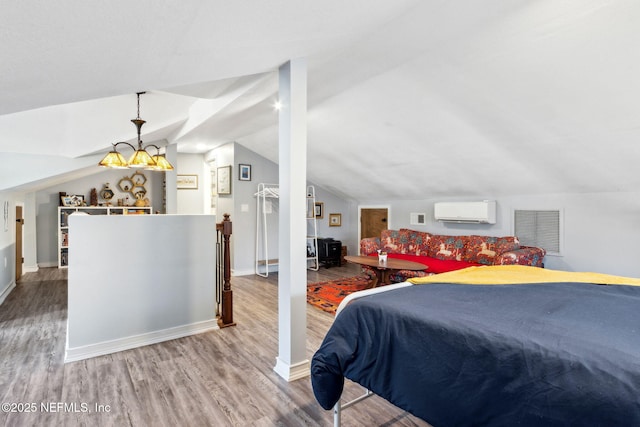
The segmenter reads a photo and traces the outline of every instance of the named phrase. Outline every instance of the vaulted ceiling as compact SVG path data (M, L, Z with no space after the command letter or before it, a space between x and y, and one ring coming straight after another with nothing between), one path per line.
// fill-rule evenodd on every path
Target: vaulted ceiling
M135 127L128 121L136 115L135 92L148 91L141 99L144 141L176 145L180 153L204 152L232 140L277 162L277 117L272 106L277 98L277 67L291 58L308 58L308 179L351 200L416 199L443 196L493 197L505 194L525 194L638 191L640 180L636 165L640 155L640 53L639 45L640 3L634 0L499 0L484 2L455 0L327 1L286 0L229 2L220 0L83 2L0 1L0 159L0 190L32 186L73 175L99 172L94 165L116 140L135 141Z

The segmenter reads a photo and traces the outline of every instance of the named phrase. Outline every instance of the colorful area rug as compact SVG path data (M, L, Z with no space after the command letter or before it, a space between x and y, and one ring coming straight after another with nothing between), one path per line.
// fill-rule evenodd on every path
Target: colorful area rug
M307 285L307 302L313 306L330 313L335 314L340 302L348 295L354 292L368 288L371 282L368 277L364 276L351 277L322 282L315 283Z

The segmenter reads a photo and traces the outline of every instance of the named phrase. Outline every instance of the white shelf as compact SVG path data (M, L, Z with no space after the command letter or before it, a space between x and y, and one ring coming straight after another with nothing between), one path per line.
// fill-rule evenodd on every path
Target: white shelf
M149 207L119 206L84 206L74 207L60 206L58 209L58 268L68 268L68 262L69 234L68 220L68 216L77 212L81 212L90 215L128 215L151 214L153 209Z
M315 214L315 204L316 200L315 195L315 190L314 186L307 186L307 208L306 212L307 226L307 263L311 262L311 265L308 265L308 268L314 271L318 271L319 267L317 236L317 222Z

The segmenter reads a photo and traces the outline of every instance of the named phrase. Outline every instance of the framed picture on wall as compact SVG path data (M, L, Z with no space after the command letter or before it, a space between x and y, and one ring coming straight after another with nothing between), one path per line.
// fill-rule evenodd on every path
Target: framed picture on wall
M74 207L83 206L84 204L84 196L82 195L63 195L65 196L60 196L61 198L61 202L62 206L69 207Z
M7 231L8 231L9 218L9 203L8 201L4 201L4 230Z
M330 213L329 216L329 226L341 226L341 214L339 213Z
M85 205L84 200L84 195L72 195L71 198L71 202L70 206L76 206L76 207Z
M177 189L198 189L198 175L177 175L176 181L177 185Z
M242 181L251 181L251 165L247 164L239 164L239 180Z
M231 166L218 167L217 172L217 179L218 195L227 195L231 194Z
M314 211L316 219L323 219L323 212L324 208L323 207L324 203L322 202L315 202L315 207Z
M210 213L216 215L217 197L217 171L214 162L209 162L210 172L211 195L210 202Z

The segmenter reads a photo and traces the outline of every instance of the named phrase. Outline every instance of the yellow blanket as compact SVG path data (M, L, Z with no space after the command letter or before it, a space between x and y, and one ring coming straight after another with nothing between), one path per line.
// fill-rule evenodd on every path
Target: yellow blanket
M623 277L591 272L572 272L552 270L542 268L517 265L501 265L499 266L489 266L471 267L455 271L423 277L409 279L408 281L414 284L441 283L475 284L488 285L563 282L573 282L617 285L627 285L640 286L640 279Z

